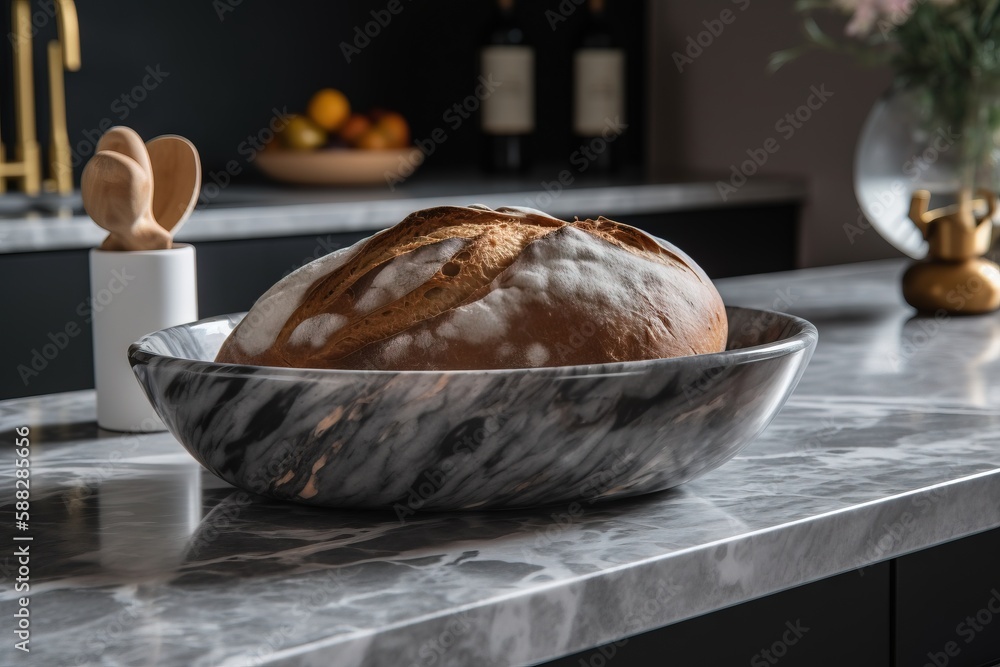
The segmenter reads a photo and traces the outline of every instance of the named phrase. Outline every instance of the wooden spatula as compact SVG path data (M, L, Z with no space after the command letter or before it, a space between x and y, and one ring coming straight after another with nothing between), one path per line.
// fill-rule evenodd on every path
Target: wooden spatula
M158 223L173 236L189 217L197 202L201 185L201 166L198 152L193 143L183 137L175 135L164 135L153 139L145 144L150 159L154 186L152 204L152 215Z

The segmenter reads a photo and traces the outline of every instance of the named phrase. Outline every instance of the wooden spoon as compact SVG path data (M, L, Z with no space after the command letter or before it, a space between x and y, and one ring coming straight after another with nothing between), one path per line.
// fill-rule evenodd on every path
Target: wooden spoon
M101 246L101 250L143 250L166 249L171 247L171 235L157 223L152 214L153 182L144 168L139 162L125 154L109 150L101 150L88 162L82 174L81 189L85 211L100 225L111 233Z
M152 179L153 173L150 157L143 141L139 134L127 126L114 126L106 131L97 144L95 153L108 150L128 156L137 162L146 174Z
M151 172L154 185L152 203L152 216L173 237L190 215L197 202L201 185L201 164L196 147L186 138L175 135L164 135L153 139L146 143L145 147L151 163Z

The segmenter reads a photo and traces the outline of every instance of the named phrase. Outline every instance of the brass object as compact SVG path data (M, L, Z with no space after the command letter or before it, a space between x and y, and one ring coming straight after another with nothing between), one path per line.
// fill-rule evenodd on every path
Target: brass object
M971 188L960 190L957 204L929 211L930 193L922 189L914 193L911 202L909 217L920 230L929 245L928 257L910 266L903 276L903 296L909 304L920 311L959 314L980 314L994 311L1000 308L1000 266L983 257L989 250L992 239L993 218L997 210L997 194L988 190L978 190L979 199L973 199ZM981 217L977 217L977 210L985 210Z
M40 149L36 130L32 48L34 27L32 23L31 0L12 0L12 31L10 37L13 50L16 141L13 161L6 161L6 148L0 142L0 193L6 191L6 179L20 179L23 192L30 195L37 195L43 187ZM49 178L44 181L45 189L64 194L72 193L72 157L66 119L65 89L63 79L63 70L78 71L81 65L79 29L76 7L73 0L56 0L54 4L59 38L49 42L47 51L51 125L49 153Z

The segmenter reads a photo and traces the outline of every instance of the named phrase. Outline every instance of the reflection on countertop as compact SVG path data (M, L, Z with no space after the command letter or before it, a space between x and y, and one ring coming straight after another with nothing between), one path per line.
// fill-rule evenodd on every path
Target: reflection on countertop
M169 434L123 435L97 430L91 391L0 402L0 432L25 424L32 426L32 524L33 544L32 614L37 618L37 657L43 664L190 665L297 664L418 665L431 646L444 652L441 664L532 663L576 651L1000 525L1000 320L997 316L915 319L898 294L903 262L892 261L719 281L720 289L730 305L781 309L811 320L820 328L820 345L796 393L764 434L729 464L675 490L619 502L484 513L381 512L335 511L270 502L228 486L197 466ZM9 511L14 491L7 487L1 504Z

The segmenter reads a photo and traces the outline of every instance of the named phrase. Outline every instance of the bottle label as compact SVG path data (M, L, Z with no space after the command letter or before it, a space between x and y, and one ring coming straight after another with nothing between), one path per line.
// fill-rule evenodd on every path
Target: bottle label
M491 94L482 101L482 130L488 134L507 135L527 134L533 132L535 127L534 74L534 48L527 46L487 46L481 52L481 73L499 84Z
M624 87L625 67L624 52L619 49L585 48L576 51L574 59L574 107L573 128L575 133L582 136L599 136L610 123L624 122Z

